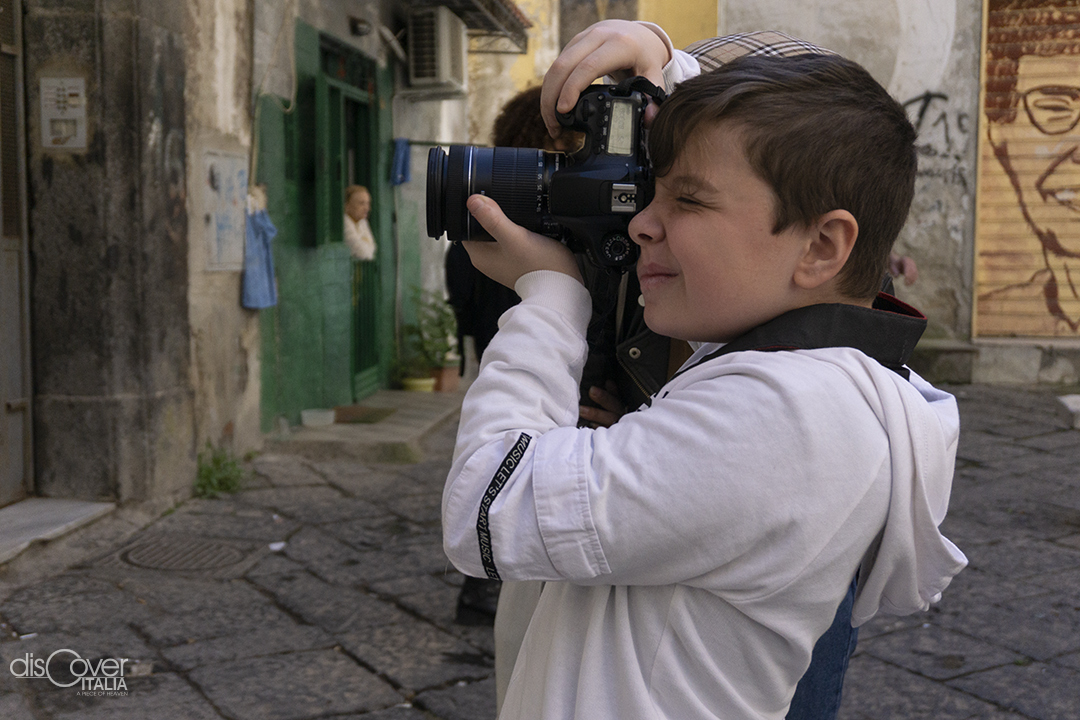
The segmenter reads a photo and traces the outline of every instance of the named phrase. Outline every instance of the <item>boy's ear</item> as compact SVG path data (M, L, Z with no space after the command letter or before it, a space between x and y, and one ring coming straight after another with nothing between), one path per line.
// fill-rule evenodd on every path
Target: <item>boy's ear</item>
M836 276L844 266L853 248L858 235L858 224L851 212L844 210L833 210L819 217L807 230L805 251L797 264L793 277L794 283L804 289L816 289Z

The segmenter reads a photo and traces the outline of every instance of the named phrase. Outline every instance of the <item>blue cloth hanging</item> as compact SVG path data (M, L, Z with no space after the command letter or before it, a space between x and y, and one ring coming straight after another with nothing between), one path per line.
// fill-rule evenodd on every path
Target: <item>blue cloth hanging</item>
M266 210L261 210L254 213L247 213L244 269L242 281L242 306L251 309L259 309L277 305L277 292L271 243L277 232Z
M410 147L410 141L405 138L395 138L393 142L394 148L391 172L391 184L396 186L410 181L410 162L411 158Z

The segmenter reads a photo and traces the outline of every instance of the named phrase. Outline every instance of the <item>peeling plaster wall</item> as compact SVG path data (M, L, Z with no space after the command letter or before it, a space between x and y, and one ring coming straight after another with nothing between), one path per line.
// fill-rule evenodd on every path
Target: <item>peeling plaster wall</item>
M197 448L222 444L239 454L261 447L259 407L260 389L258 312L241 308L241 269L234 263L224 269L216 262L215 243L220 241L215 215L215 184L225 180L210 177L209 167L241 169L246 177L252 141L250 109L252 66L252 14L247 0L189 0L187 7L187 137L189 261L190 275L188 294L191 329L191 382L195 390L195 427ZM239 224L227 229L229 248L243 250L242 207ZM239 187L233 199L242 203L245 195Z
M927 337L967 339L970 335L972 304L972 269L974 226L974 190L981 26L981 2L973 0L807 0L796 4L780 0L727 0L720 5L720 24L724 34L771 28L820 44L863 64L905 106L918 129L919 175L911 213L895 249L914 258L919 266L919 282L909 287L898 281L898 296L924 310L930 321Z

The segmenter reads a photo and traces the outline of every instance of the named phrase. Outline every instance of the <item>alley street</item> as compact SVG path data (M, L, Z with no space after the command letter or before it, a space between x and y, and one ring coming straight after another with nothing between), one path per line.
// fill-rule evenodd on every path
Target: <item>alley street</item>
M455 625L454 613L461 577L441 553L440 499L453 445L456 415L428 434L419 463L379 463L341 456L316 458L272 449L249 462L251 477L242 493L187 502L113 545L104 544L71 567L41 576L1 571L0 718L7 720L285 719L478 720L494 717L492 629ZM959 398L963 427L947 533L972 561L931 611L906 618L878 617L863 628L846 684L842 720L930 719L941 720L1076 720L1080 715L1080 433L1065 407L1048 391L967 385L950 388Z

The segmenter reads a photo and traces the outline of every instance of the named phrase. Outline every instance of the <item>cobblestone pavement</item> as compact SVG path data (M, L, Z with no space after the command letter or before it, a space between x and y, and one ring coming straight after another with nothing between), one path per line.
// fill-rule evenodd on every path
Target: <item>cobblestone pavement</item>
M77 719L217 718L252 719L363 718L367 720L478 720L494 716L491 629L453 624L460 577L441 552L439 517L441 486L448 469L455 425L451 420L428 437L423 462L404 465L360 463L354 460L310 460L287 454L265 454L252 461L253 478L243 492L213 500L190 500L105 553L11 592L0 604L4 635L0 645L0 719ZM877 618L863 628L848 677L841 720L905 718L1077 720L1080 716L1080 430L1050 393L978 386L957 386L964 424L951 510L944 529L972 560L932 611L908 618ZM110 695L110 671L112 658L131 658L124 666L127 695ZM12 675L57 652L52 680ZM77 676L87 669L104 679L83 693ZM75 653L89 662L70 666Z

